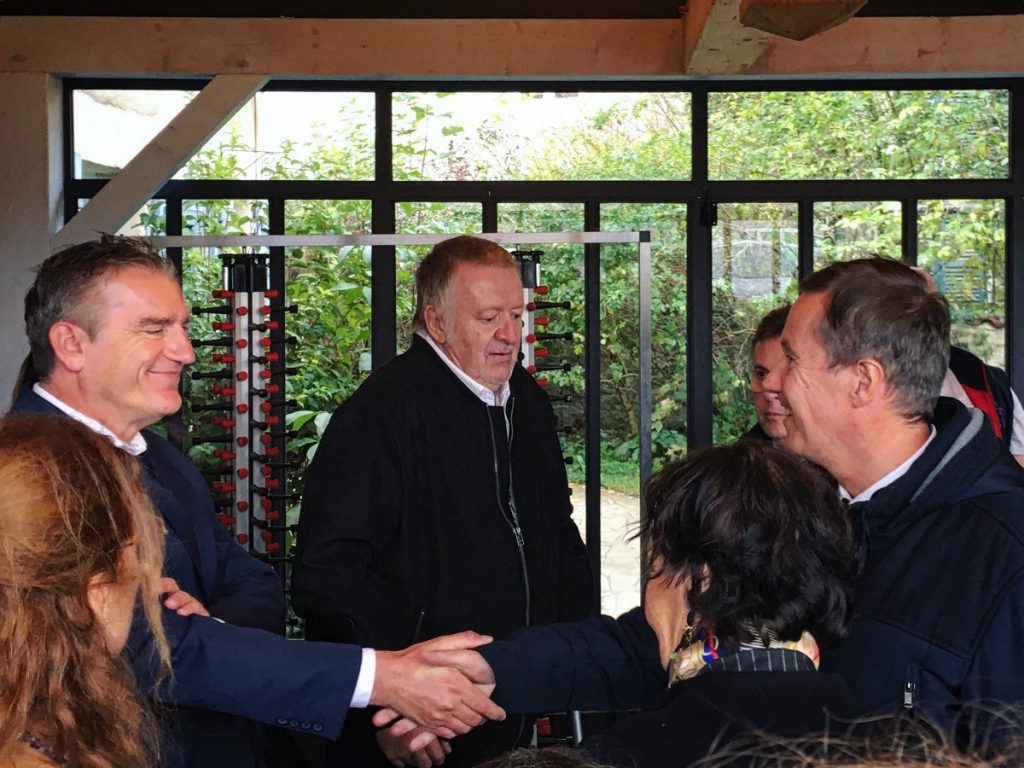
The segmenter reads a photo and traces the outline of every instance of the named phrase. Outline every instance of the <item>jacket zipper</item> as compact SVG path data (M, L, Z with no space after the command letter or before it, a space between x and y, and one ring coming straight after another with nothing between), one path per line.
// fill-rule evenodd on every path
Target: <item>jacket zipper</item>
M487 420L491 438L496 500L499 512L509 525L515 537L522 572L525 594L525 626L530 627L530 612L531 604L529 579L524 550L525 543L515 505L511 455L513 435L514 398L510 398L509 413L506 418L503 410L503 416L506 420L506 429L508 437L508 445L509 497L508 502L511 520L507 518L502 507L500 495L501 491L497 448L493 425L489 413ZM519 744L526 727L527 716L520 715L517 733L509 749Z
M501 501L500 473L498 464L499 460L493 424L489 414L487 419L490 433L496 494L499 512L509 525L515 537L519 556L525 591L525 626L530 626L530 611L531 605L529 579L524 550L525 543L514 501L511 456L513 433L512 423L514 414L514 397L510 402L509 414L506 423L508 435L509 468L509 496L508 503L511 520L506 517Z

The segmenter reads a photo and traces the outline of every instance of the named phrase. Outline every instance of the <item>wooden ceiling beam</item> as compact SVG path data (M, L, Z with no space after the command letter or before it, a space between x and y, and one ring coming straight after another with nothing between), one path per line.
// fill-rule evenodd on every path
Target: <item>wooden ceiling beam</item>
M1024 15L969 17L953 19L927 18L856 18L803 42L774 37L759 60L749 68L748 74L796 75L817 74L910 74L995 75L1024 73Z
M744 73L762 54L768 43L769 37L767 33L744 26L739 19L740 0L689 0L684 9L685 28L684 41L684 65L687 75L723 75Z
M804 40L850 19L866 4L868 0L742 0L739 12L740 22L746 26L793 40Z
M225 73L271 72L283 76L368 77L391 76L630 76L683 74L682 19L604 19L598 20L474 19L236 19L13 17L0 15L0 71L69 73L86 76L107 74L202 75Z
M686 20L595 21L485 20L436 21L344 20L0 17L0 72L69 74L87 76L206 76L225 73L272 73L276 76L317 77L404 77L439 76L560 77L717 75L916 74L999 74L1024 72L1024 14L954 18L857 18L800 43L743 27L738 20L738 0L690 0ZM725 12L731 3L736 19ZM707 22L714 12L720 22Z

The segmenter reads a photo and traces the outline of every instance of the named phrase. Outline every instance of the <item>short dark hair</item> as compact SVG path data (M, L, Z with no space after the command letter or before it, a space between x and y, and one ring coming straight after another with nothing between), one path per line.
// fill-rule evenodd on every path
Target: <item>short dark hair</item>
M829 297L818 335L827 353L829 367L849 365L864 357L873 357L883 365L897 412L910 420L925 420L931 417L948 367L951 320L947 301L941 294L930 291L924 279L911 268L891 258L876 256L836 263L804 279L800 285L800 294L823 293Z
M427 304L439 305L443 303L443 297L456 267L461 263L470 263L517 269L517 263L511 254L498 244L486 239L469 235L462 235L437 243L419 265L416 274L416 307L414 317L414 328L425 329L424 309Z
M36 279L24 299L24 316L31 357L22 371L25 380L45 380L53 371L55 357L48 336L51 327L60 320L67 320L81 326L92 338L98 330L98 315L86 300L104 276L128 268L144 269L163 273L172 278L177 277L173 263L159 255L148 242L135 238L105 234L98 239L71 246L51 255L38 267Z
M781 337L791 306L787 303L770 311L762 317L755 330L751 342L751 353L756 349L757 345L764 341Z
M849 516L839 501L835 485L807 461L759 440L740 440L732 444L699 450L667 466L649 479L644 488L647 515L640 528L645 539L649 570L660 561L661 570L675 580L692 579L687 596L689 606L728 648L751 639L750 630L774 632L780 639L796 641L805 629L826 645L842 639L852 615L853 594L864 557Z

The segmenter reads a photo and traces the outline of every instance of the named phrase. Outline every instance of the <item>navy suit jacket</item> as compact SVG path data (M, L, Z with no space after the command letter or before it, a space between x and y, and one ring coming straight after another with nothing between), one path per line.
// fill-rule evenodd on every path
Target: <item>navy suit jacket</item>
M166 757L171 762L230 768L253 765L256 759L245 735L213 713L229 715L334 738L341 730L361 664L361 647L347 645L290 641L277 634L283 630L285 603L282 589L274 571L237 546L215 516L212 499L200 473L175 448L154 433L143 432L149 448L139 457L146 489L166 524L165 574L203 603L213 618L198 616L183 617L164 608L162 621L172 651L172 677L160 691L165 702L177 707L210 710L198 717L183 717ZM140 611L125 651L141 685L150 689L155 683L152 646ZM14 403L11 413L44 413L62 415L59 410L27 388Z

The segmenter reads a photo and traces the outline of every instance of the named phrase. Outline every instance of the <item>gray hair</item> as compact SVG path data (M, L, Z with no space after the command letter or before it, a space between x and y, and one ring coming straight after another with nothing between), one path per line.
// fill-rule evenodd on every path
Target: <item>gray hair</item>
M896 410L901 416L913 420L929 419L935 407L948 366L951 322L948 303L942 295L930 291L921 276L903 263L886 257L875 257L836 263L806 278L800 285L800 294L827 294L828 302L817 333L827 353L829 367L852 365L860 358L873 357L883 366Z
M505 249L492 241L468 235L462 235L438 243L421 262L416 273L416 308L413 321L414 328L425 329L424 310L428 304L443 308L446 289L457 266L462 263L468 263L517 269L515 258Z

